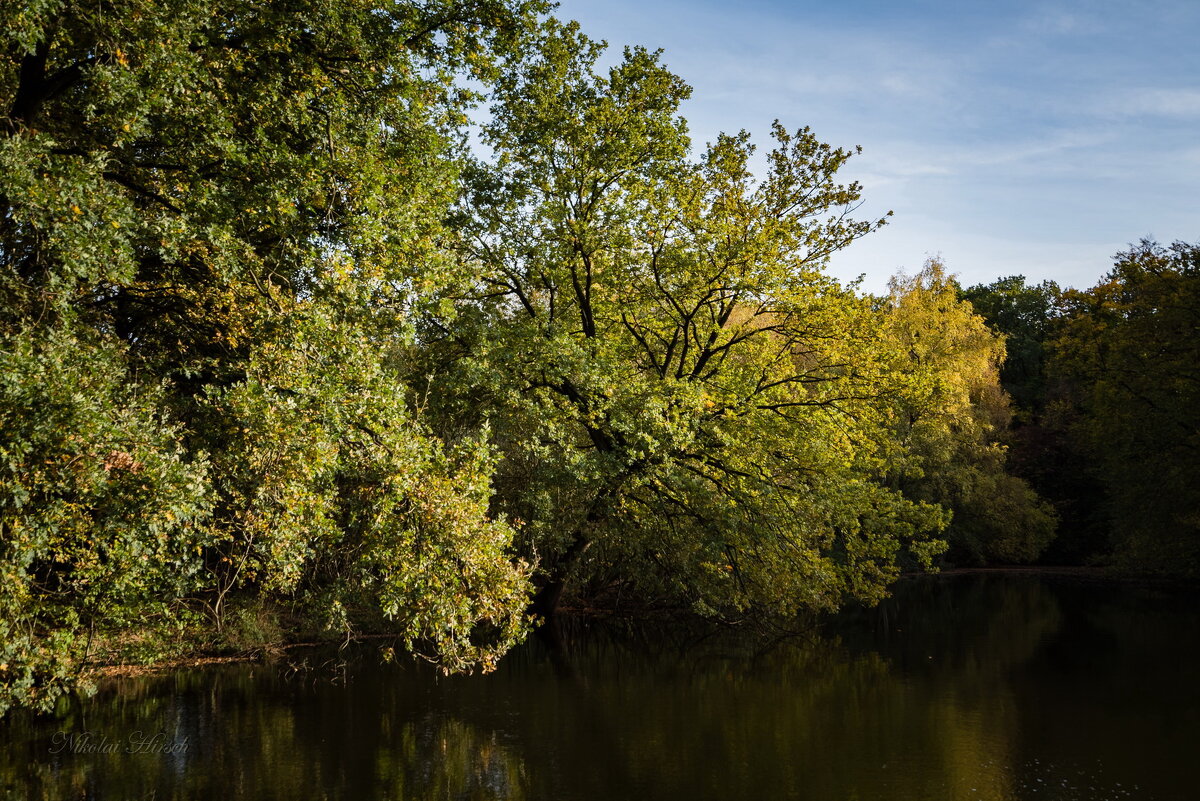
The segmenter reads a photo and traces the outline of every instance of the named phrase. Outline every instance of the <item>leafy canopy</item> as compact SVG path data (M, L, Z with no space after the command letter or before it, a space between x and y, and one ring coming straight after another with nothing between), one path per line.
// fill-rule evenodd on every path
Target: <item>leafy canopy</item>
M474 437L443 444L418 419L393 362L430 290L455 280L442 221L456 194L459 144L467 101L461 79L492 80L498 60L521 41L541 4L492 0L377 4L336 0L279 4L153 0L48 2L3 5L0 135L0 487L0 709L15 701L46 707L93 654L92 643L118 634L133 620L174 631L200 613L222 627L230 600L318 605L331 624L351 631L372 608L409 642L456 668L489 664L522 633L526 568L507 557L511 530L486 515L491 457Z
M776 124L764 178L750 175L754 148L747 134L723 135L694 160L678 107L690 89L651 52L633 47L606 73L595 68L603 49L572 25L547 23L537 57L524 69L504 72L496 87L493 119L482 129L493 158L475 164L461 215L462 269L476 276L475 288L456 300L456 320L428 325L429 358L443 372L440 414L447 420L486 416L504 455L497 481L500 509L520 525L523 547L541 560L544 609L550 612L564 586L627 587L644 597L727 615L834 607L844 596L878 598L903 548L927 558L926 538L942 521L934 507L908 501L876 481L880 446L887 435L879 332L869 304L821 273L828 255L883 224L851 218L860 187L836 183L835 174L853 153L820 143L807 128L793 133Z

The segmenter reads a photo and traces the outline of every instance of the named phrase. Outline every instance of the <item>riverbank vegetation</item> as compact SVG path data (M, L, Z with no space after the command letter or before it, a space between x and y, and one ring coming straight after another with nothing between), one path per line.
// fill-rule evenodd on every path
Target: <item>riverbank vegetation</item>
M386 632L450 670L485 669L566 599L682 610L732 622L832 609L848 600L877 601L902 569L1035 560L1067 535L1058 553L1154 570L1196 571L1196 248L1141 245L1095 290L1065 292L1012 279L964 291L936 260L876 298L825 274L827 257L887 222L854 217L862 188L836 175L856 153L777 123L764 159L744 131L698 147L678 111L690 88L652 52L632 47L601 69L604 48L536 2L260 3L140 2L29 5L5 9L0 153L0 704L48 708L97 662L269 647L287 638ZM1165 486L1172 496L1145 515L1141 505Z

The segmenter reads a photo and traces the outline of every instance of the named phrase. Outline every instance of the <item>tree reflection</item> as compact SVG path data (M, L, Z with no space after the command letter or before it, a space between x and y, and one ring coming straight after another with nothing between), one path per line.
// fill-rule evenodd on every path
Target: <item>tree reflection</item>
M1034 578L979 575L902 584L884 606L839 617L823 634L772 641L674 624L601 626L574 621L553 638L530 641L488 676L442 677L425 665L386 665L369 655L343 666L334 682L318 668L291 673L271 666L235 666L111 684L94 699L63 710L59 717L12 716L0 730L0 797L62 799L465 799L643 799L879 798L900 801L935 798L1001 801L1029 797L1038 782L1087 782L1092 798L1115 794L1117 784L1157 785L1151 798L1170 799L1185 745L1200 737L1199 695L1186 671L1196 655L1178 599L1051 583ZM188 751L174 754L49 754L52 736L57 731L93 732L118 741L137 729L188 738ZM1131 686L1140 675L1145 680L1097 713L1114 686ZM1147 777L1143 764L1155 764L1156 777Z

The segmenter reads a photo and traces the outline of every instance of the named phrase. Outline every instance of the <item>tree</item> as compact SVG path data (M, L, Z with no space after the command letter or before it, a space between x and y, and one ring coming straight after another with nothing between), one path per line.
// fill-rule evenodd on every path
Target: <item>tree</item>
M487 516L489 456L473 435L445 444L429 434L399 381L392 355L411 335L413 315L432 289L453 280L441 222L456 192L458 141L468 94L458 88L461 75L491 81L498 56L516 47L541 4L499 0L383 4L299 1L280 4L128 1L5 5L0 74L0 334L0 644L0 710L14 701L47 707L89 657L90 633L109 634L136 618L147 628L181 625L190 610L204 609L220 627L230 597L320 602L331 621L352 628L346 609L362 603L388 615L414 647L425 641L451 668L489 662L521 633L526 569L507 553L511 529Z
M1000 367L1005 361L1004 339L991 331L969 303L959 298L959 286L940 261L932 259L913 277L897 276L890 283L890 295L883 305L892 351L900 362L895 369L906 379L894 396L899 447L888 471L893 483L912 498L943 506L954 513L947 534L951 558L973 562L1025 562L1035 560L1055 535L1055 513L1023 480L1006 472L1006 452L1000 441L1010 423L1009 401L1000 384Z
M455 321L429 324L427 371L441 375L434 401L446 426L485 417L504 456L497 479L497 511L520 528L520 542L540 562L539 610L551 615L568 583L579 593L613 590L728 617L834 607L843 597L879 598L903 550L926 562L942 515L932 506L908 501L875 481L885 428L876 321L868 303L820 272L828 256L883 223L851 219L860 188L833 180L851 153L819 142L807 128L793 134L777 124L766 177L758 182L748 172L754 148L746 134L720 137L694 162L678 105L690 90L646 49L630 49L606 75L594 70L603 46L581 35L576 26L549 22L536 60L501 76L485 138L495 157L475 167L461 221L464 267L479 276L476 290L457 299Z
M986 322L991 329L1004 337L1006 352L1000 371L1001 385L1013 400L1020 423L1029 422L1039 414L1045 402L1044 347L1053 325L1056 303L1061 291L1056 282L1046 281L1036 285L1027 284L1024 276L1009 276L986 285L980 284L962 290L961 295Z
M993 330L1005 336L1006 356L1000 371L1001 384L1014 400L1014 424L1007 437L1009 471L1030 483L1037 493L1053 504L1059 520L1058 533L1041 560L1080 564L1101 555L1111 549L1099 508L1103 491L1089 470L1090 459L1066 430L1070 425L1069 404L1061 404L1062 378L1047 371L1047 352L1059 321L1062 291L1054 282L1045 281L1037 285L1027 284L1021 275L967 288L962 294Z
M1090 469L1104 490L1104 510L1118 564L1128 568L1194 576L1200 573L1200 493L1195 482L1200 446L1200 370L1200 247L1179 242L1168 247L1146 240L1117 256L1113 269L1091 290L1065 292L1062 319L1051 344L1051 372L1062 384L1059 414L1067 423L1067 434L1086 456Z

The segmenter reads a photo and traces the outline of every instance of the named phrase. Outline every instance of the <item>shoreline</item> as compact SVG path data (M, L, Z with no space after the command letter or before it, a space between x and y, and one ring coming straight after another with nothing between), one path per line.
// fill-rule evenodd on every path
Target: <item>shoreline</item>
M312 640L276 643L254 651L240 654L206 654L202 652L147 664L125 663L86 667L81 675L96 680L109 680L144 677L177 670L226 664L264 663L283 657L286 652L297 649L327 647L350 643L356 644L370 641L399 639L399 634L365 633L346 639ZM1005 566L959 567L944 569L937 572L920 572L904 573L897 577L894 583L925 579L936 579L978 575L1036 576L1080 579L1105 583L1184 587L1199 583L1194 579L1117 572L1109 568L1094 566L1009 565ZM613 610L588 606L564 606L563 613L572 617L601 619L613 617ZM639 616L634 610L626 610L624 616L662 618L664 610L658 609Z

